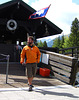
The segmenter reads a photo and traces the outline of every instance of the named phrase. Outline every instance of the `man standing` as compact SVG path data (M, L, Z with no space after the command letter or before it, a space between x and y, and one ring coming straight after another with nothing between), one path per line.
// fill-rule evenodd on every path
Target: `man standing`
M23 66L25 57L26 57L26 63L25 61L26 65L26 71L28 80L29 90L30 91L32 91L32 86L33 88L32 81L33 79L36 74L37 68L37 62L38 64L40 60L40 56L41 54L37 46L35 46L33 42L34 42L33 38L34 37L30 36L28 38L27 44L23 49L21 53L21 57L20 62Z

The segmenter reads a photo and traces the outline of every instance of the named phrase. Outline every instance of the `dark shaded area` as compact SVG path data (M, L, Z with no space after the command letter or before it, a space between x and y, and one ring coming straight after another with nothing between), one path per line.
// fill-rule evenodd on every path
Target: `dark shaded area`
M57 48L49 47L39 47L39 49L40 49L53 52L59 53L59 48L55 47Z
M16 46L18 45L12 44L0 44L0 62L7 62L7 58L6 60L7 56L4 55L10 55L10 57L9 61L12 62L20 62L20 55L21 49ZM2 56L2 54L3 54L3 55Z
M39 89L35 91L44 95L49 94L49 95L53 95L64 96L72 98L76 99L74 98L79 98L79 96L76 96L70 93L62 93L50 91L45 90L41 89Z
M31 35L35 36L36 40L38 38L40 38L53 35L59 34L63 31L62 30L50 21L48 19L44 18L39 19L31 20L28 19L31 14L35 12L36 11L27 4L21 0L13 0L11 1L10 1L1 5L0 6L0 43L10 43L15 44L18 39L21 43L21 41L26 41L27 39L27 34L28 32L30 36ZM8 29L8 21L12 20L13 19L17 24L17 25L16 29L12 30ZM16 26L14 22L11 22L9 25L9 27L13 29ZM32 33L35 32L35 34Z
M8 75L12 75L25 76L25 67L20 64L21 63L15 62L10 62L9 65ZM7 62L0 62L0 74L6 74L7 64Z

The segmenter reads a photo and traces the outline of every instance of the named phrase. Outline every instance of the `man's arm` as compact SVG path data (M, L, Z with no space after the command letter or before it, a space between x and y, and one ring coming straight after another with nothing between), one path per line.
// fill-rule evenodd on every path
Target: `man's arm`
M24 63L25 55L25 48L23 48L23 49L20 56L21 57L20 62L21 64Z
M40 50L37 48L37 63L41 62L40 61L40 58L41 54Z

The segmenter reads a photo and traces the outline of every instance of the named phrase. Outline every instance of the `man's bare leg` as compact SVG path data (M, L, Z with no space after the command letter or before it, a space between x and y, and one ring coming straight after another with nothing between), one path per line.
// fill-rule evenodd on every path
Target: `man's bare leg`
M32 84L33 77L29 78L28 77L28 81L29 85L33 85Z
M32 87L32 83L33 77L29 78L28 78L29 90L30 91L32 91L33 85Z

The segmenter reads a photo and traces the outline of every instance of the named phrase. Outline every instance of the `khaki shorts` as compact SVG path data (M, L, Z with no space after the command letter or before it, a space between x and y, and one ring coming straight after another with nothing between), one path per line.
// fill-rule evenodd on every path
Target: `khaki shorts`
M27 63L26 66L26 74L28 78L35 77L37 70L37 64L35 63Z

